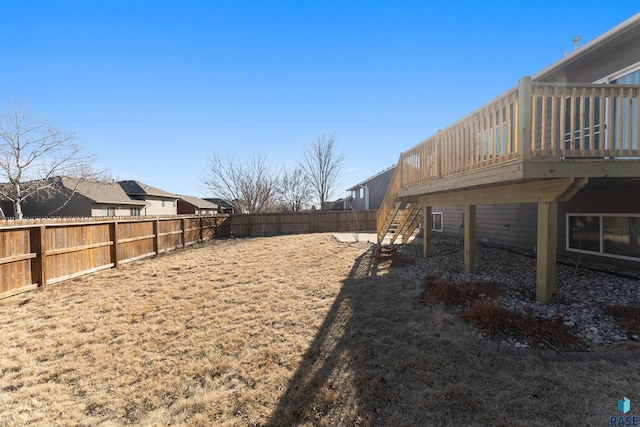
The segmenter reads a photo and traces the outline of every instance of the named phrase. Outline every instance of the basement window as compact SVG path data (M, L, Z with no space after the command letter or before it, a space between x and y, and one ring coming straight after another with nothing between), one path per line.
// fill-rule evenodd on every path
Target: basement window
M432 231L441 232L443 231L443 214L440 212L433 212L432 215Z
M567 214L567 226L566 247L567 251L588 253L608 257L640 261L640 214Z

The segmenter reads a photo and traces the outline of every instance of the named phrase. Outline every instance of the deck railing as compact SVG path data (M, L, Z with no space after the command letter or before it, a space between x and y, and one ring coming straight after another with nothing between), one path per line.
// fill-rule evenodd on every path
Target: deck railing
M631 158L640 158L639 130L640 116L640 85L572 84L532 83L530 78L526 77L520 80L519 85L415 146L401 154L398 166L400 173L399 187L406 187L449 177L454 175L516 161L556 161L600 159L604 161L625 160Z
M383 226L399 199L398 192L401 188L427 183L461 174L494 167L513 162L566 162L595 161L610 162L640 159L640 85L571 84L565 83L533 83L530 77L523 77L517 86L401 154L386 195L378 212L378 234L384 233Z

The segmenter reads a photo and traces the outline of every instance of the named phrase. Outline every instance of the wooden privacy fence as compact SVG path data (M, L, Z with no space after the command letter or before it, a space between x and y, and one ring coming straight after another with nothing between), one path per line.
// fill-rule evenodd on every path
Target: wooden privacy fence
M122 217L110 219L57 219L13 221L0 224L0 299L43 286L55 283L168 251L217 237L244 236L261 236L317 232L375 230L376 211L357 212L322 212L283 214L263 214L168 217L127 219Z
M218 227L227 220L228 216L209 217L180 217L131 219L119 218L111 220L76 220L72 222L53 219L49 222L27 223L40 221L19 221L27 224L0 226L0 298L5 297L107 268L116 267L120 264L155 255L179 247L184 247L199 241L215 237Z
M368 211L322 211L295 213L277 213L232 215L226 223L221 226L220 233L227 232L232 236L262 236L324 232L351 232L376 230L376 210Z

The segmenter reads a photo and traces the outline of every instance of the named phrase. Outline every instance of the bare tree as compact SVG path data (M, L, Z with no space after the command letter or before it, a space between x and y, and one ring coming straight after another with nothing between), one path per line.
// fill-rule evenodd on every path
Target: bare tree
M306 178L304 170L300 167L297 167L291 172L284 171L281 178L279 188L281 201L286 211L300 212L311 199L311 190L309 182Z
M334 191L341 172L344 161L344 154L337 151L338 150L334 131L328 135L322 135L311 143L305 150L303 155L303 159L300 165L304 170L306 178L321 209L326 209L328 200Z
M207 157L208 163L204 176L200 178L201 182L214 196L223 198L233 205L238 212L249 213L260 213L272 210L277 205L278 185L278 171L268 165L264 156L254 154L248 162L239 162L232 158L225 159L222 155L215 153Z
M14 216L19 219L23 217L22 204L27 198L51 198L60 190L55 177L66 176L82 180L93 175L92 166L95 157L83 153L83 147L75 142L76 138L73 133L65 133L52 126L47 119L31 115L25 110L14 104L0 118L0 189L0 199L12 202L14 210Z

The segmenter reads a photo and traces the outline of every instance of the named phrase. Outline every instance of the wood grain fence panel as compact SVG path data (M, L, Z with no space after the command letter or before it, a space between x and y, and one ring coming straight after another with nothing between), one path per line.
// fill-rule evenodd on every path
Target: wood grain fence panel
M70 277L75 277L85 272L89 272L112 266L111 257L111 243L108 223L102 223L96 224L86 223L84 224L73 224L68 226L56 225L46 229L45 242L49 238L53 239L51 243L47 243L44 249L46 255L45 262L48 283L55 283Z
M154 255L154 246L153 223L152 219L146 221L124 222L118 222L118 234L119 238L118 249L118 256L119 262L128 262L145 257Z
M200 222L201 222L199 218L184 218L183 221L185 229L184 230L184 245L190 245L199 242L201 239L200 226Z
M0 298L6 295L12 295L20 290L28 287L32 287L33 283L31 275L31 261L33 258L30 248L30 237L29 230L18 229L10 230L4 230L0 229Z

